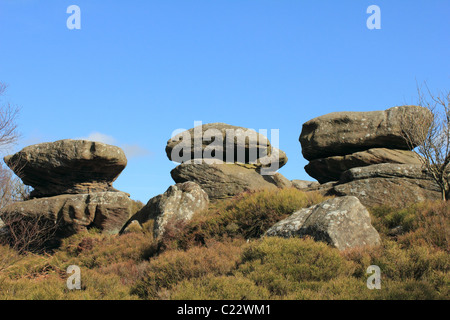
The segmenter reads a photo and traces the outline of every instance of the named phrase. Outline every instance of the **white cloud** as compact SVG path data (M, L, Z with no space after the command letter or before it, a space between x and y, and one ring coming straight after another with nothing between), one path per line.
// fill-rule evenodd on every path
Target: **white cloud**
M145 156L150 154L150 151L138 145L132 145L124 144L120 146L124 151L128 158L140 157Z
M121 148L125 153L128 159L146 156L150 154L149 150L136 144L130 145L132 144L120 144L114 137L98 132L92 132L87 137L75 138L77 139L93 141L100 142L112 145L115 145Z
M91 132L87 137L77 138L78 139L83 140L87 140L91 141L100 142L108 144L115 145L117 142L115 138L111 136L97 132Z

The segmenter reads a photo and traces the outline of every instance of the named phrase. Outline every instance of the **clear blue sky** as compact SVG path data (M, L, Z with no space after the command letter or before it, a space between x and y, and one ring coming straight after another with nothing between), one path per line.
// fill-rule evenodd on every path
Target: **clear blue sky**
M432 90L450 90L450 0L345 1L255 0L70 0L0 0L0 80L10 85L5 99L22 107L19 122L22 139L13 152L31 144L68 138L97 137L127 149L128 165L113 186L131 194L132 198L146 202L152 197L163 192L173 183L169 172L176 165L168 160L164 148L174 129L193 127L194 121L219 122L256 129L280 129L280 149L287 153L290 161L279 171L290 179L312 180L303 170L307 162L302 156L298 139L303 123L314 117L335 111L362 111L379 110L416 101L416 82L426 81ZM366 27L367 7L374 4L381 8L381 30L370 30ZM81 10L81 30L69 30L66 25L68 5L77 4Z

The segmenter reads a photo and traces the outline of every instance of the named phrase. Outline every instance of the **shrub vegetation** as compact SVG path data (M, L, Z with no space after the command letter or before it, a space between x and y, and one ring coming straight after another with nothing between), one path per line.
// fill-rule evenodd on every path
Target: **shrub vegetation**
M6 244L0 245L0 299L233 299L237 300L254 299L450 299L449 205L444 201L426 202L399 209L385 207L371 208L372 223L382 236L381 246L350 249L342 252L323 243L310 239L261 237L270 226L301 208L310 206L325 199L319 195L292 189L244 193L234 198L212 204L209 209L195 215L189 223L169 223L165 236L160 240L153 240L151 223L140 230L122 235L104 235L95 230L78 234L64 240L59 248L50 253L17 252ZM81 270L82 290L69 290L65 284L69 276L66 272L68 265L78 265ZM365 272L371 264L381 268L382 290L369 290L365 284L369 275Z

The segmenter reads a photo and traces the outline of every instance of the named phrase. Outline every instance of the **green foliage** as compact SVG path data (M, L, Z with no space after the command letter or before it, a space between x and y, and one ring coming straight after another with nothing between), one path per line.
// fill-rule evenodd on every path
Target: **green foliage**
M250 279L239 276L221 276L213 277L209 276L188 281L184 281L179 284L172 290L171 299L178 300L187 300L191 299L198 300L249 300L270 299L270 292L265 288L257 285Z
M383 272L384 279L398 280L402 281L408 279L422 280L426 279L437 271L450 272L450 256L445 252L441 250L425 246L415 246L407 248L402 248L397 242L387 240L381 247L349 250L343 253L348 259L355 262L357 267L354 272L354 276L362 277L368 265L378 265Z
M143 270L143 277L134 287L133 292L146 299L155 299L163 296L166 291L179 282L186 280L203 277L209 275L213 276L226 274L233 270L239 262L243 245L242 241L234 241L230 242L220 242L214 243L207 247L194 247L186 251L178 250L170 250L165 252L157 257L150 260L145 266Z
M406 246L425 245L444 250L450 253L450 207L447 201L426 201L426 202L415 204L407 208L402 209L398 209L385 206L371 209L374 227L385 237L389 236L389 230L396 227L401 227L404 233L397 237L397 241Z
M132 200L131 203L132 203L131 212L130 216L132 216L140 210L146 205L139 200Z
M350 249L343 252L311 239L260 237L269 226L297 210L324 200L320 196L291 189L286 190L245 193L233 199L216 203L188 223L178 222L167 225L168 232L162 241L153 240L151 225L144 225L141 231L114 236L103 234L96 230L77 234L64 240L59 248L52 253L38 254L29 253L21 254L6 245L0 245L0 299L87 299L91 300L112 299L253 299L450 299L449 207L445 201L427 202L400 209L385 207L371 208L372 222L382 236L381 246ZM81 267L82 290L67 290L67 267L72 264ZM381 290L369 290L365 284L369 275L365 272L371 264L381 268ZM390 230L402 226L403 233L393 235Z
M44 275L32 278L22 278L13 280L9 279L0 278L0 299L3 300L123 300L136 299L136 296L130 295L130 291L128 287L123 285L120 278L116 275L100 273L92 270L87 270L82 272L82 286L81 290L69 290L66 285L66 279L55 273Z
M258 238L264 234L264 232L274 224L300 209L322 202L326 199L317 193L311 192L307 193L294 188L284 188L286 189L256 191L243 193L232 199L220 201L213 204L206 210L194 216L192 220L187 224L174 226L166 226L165 247L179 247L185 249L193 245L204 244L210 239L239 238L249 239ZM173 239L177 244L169 244Z
M53 256L54 261L66 261L62 267L66 267L66 265L75 264L91 269L105 267L115 263L127 261L140 261L144 259L143 253L153 244L153 238L143 233L133 233L122 235L111 235L101 234L94 230L72 236L64 241L61 247Z
M243 253L242 263L239 268L238 272L251 279L257 284L265 287L274 295L282 296L296 290L301 283L307 281L327 281L338 276L351 274L352 264L347 261L342 257L337 249L332 248L321 242L316 242L311 239L303 239L295 238L287 239L270 237L254 243Z

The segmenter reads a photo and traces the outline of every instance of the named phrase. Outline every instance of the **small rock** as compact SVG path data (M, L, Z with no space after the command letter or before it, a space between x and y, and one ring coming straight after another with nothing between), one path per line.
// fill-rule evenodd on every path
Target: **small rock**
M315 181L311 181L301 180L296 179L291 181L293 186L300 190L306 189L314 187L318 187L320 185L319 183Z

